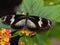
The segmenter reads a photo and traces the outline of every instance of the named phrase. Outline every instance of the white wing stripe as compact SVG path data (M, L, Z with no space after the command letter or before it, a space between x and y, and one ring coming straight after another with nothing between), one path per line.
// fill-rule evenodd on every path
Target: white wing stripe
M43 21L42 23L42 18L40 16L39 20L40 19L38 22L39 26L42 27Z
M14 15L13 14L11 20L10 18L11 23L9 24L11 24L15 21L14 17L16 16Z

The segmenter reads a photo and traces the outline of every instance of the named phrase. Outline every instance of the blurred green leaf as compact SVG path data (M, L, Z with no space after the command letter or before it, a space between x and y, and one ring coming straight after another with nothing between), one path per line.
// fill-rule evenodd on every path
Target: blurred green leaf
M51 36L55 38L60 39L60 23L56 23L56 25L52 30L50 34Z
M39 16L47 18L51 20L53 20L57 22L60 22L60 17L59 19L60 15L60 5L55 5L57 6L47 6L42 9L39 15Z
M60 4L60 0L44 0L45 4L45 6L49 6L56 5Z
M57 4L60 4L60 0L55 0L53 1Z
M35 0L29 0L31 1L27 0L24 0L21 6L22 10L25 12L30 14L31 16L31 14L34 15L38 15L39 13L39 12L44 5L44 1L42 0L37 0L39 1Z
M20 43L21 42L25 42L26 45L34 45L32 38L29 36L24 36L20 38L19 41L19 45Z
M40 34L37 34L33 37L32 38L35 43L37 43L37 45L52 45L50 41L47 37Z
M60 39L60 23L56 23L54 27L48 30L45 34L45 36L50 37L48 38L53 37L59 39Z
M1 18L0 21L0 30L2 28L11 29L9 30L14 31L14 29L13 29L8 25L3 24Z
M24 34L19 30L17 31L13 34L13 37L18 35L21 36Z
M20 42L25 42L25 36L23 37L21 37L18 42L18 45L20 45Z

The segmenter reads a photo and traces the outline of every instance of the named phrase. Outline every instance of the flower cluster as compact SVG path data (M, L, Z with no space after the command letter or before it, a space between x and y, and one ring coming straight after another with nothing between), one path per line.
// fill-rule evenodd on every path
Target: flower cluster
M0 45L10 45L9 39L11 36L10 32L11 34L11 30L6 29L2 28L1 30L0 28Z
M26 34L26 36L33 35L35 35L35 32L31 31L27 29L23 29L20 31L24 34Z

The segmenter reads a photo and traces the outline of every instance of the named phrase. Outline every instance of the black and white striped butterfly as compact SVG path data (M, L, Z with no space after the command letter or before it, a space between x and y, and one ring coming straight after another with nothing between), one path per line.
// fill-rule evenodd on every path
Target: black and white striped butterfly
M38 30L42 30L49 29L52 25L52 21L49 20L41 17L35 16L30 16L27 14L25 15L7 15L2 17L2 22L11 26L12 28L17 29L27 28L27 29L35 31Z

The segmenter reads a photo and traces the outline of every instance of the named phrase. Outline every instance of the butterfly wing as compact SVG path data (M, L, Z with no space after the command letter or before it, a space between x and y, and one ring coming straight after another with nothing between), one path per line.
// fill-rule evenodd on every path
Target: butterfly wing
M32 22L34 22L35 26L36 24L36 29L39 30L45 30L50 28L53 24L51 20L44 18L36 16L33 16L29 17Z
M3 16L2 19L2 23L9 25L10 25L11 21L10 21L13 15L9 16L11 15L5 15L7 16Z
M16 14L14 23L11 24L11 27L15 29L20 29L24 27L25 23L25 16L23 15L17 15Z
M20 18L24 16L22 15L8 15L4 16L1 18L3 23L8 24L6 25L11 25L20 19L22 19Z
M27 23L25 25L26 20L26 19L25 15L14 15L10 16L5 16L3 20L4 23L11 25L12 28L17 29L21 29L25 27L23 26L26 26L26 28L33 31L36 31L41 30L39 31L43 30L48 29L52 26L52 21L49 20L41 17L35 16L28 16L27 21Z

